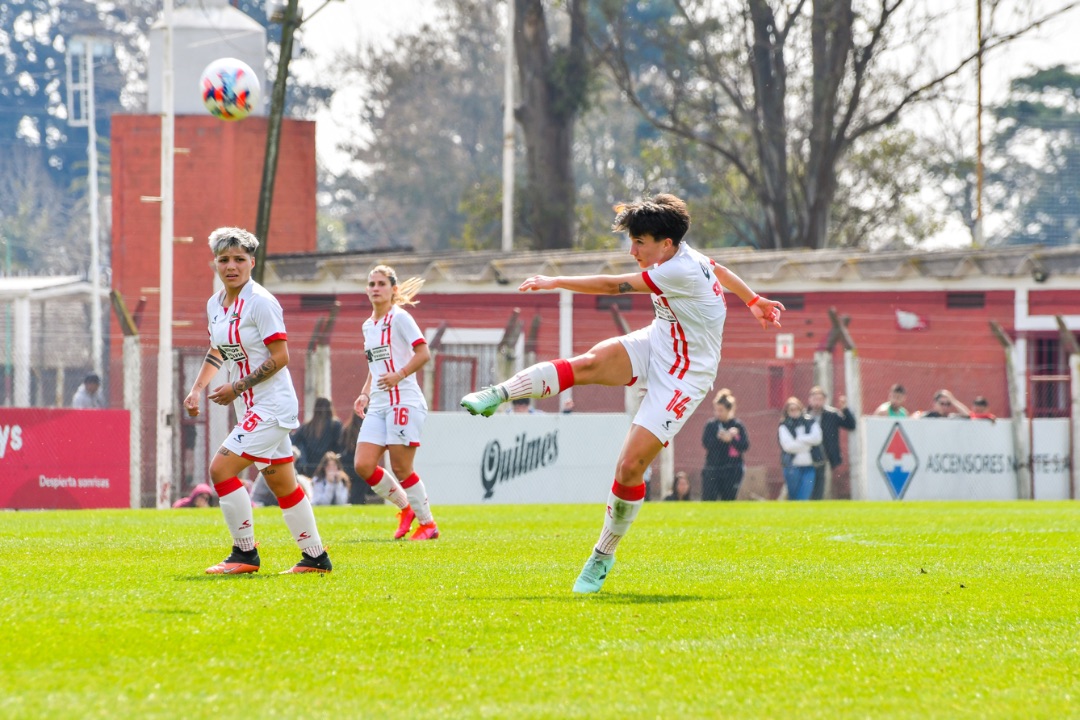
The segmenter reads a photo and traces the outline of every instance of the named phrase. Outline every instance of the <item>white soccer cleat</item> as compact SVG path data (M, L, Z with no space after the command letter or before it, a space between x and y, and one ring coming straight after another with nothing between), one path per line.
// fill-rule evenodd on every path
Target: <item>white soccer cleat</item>
M573 592L585 594L598 592L601 588L612 568L615 560L613 555L603 555L594 550L586 562L573 587Z

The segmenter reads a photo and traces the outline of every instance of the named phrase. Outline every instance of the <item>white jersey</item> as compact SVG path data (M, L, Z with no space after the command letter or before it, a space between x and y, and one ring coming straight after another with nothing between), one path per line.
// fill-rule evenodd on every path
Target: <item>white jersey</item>
M727 310L723 288L713 273L714 262L682 242L672 258L643 272L643 279L652 292L655 317L649 328L652 373L663 372L705 390L712 386L720 360L723 328Z
M271 342L287 339L281 306L271 293L251 279L242 289L235 301L228 307L223 307L225 291L214 294L207 303L208 329L211 345L217 349L225 360L230 383L247 376L271 357L267 347ZM241 396L248 414L254 413L262 421L275 423L286 428L298 428L298 402L288 368L281 368L274 375L244 392Z
M394 305L385 316L377 321L370 317L363 323L364 345L371 380L369 391L370 398L369 409L378 409L402 405L427 409L426 401L414 375L408 376L388 391L379 389L378 381L382 376L403 369L415 353L413 348L426 341L412 315L399 306Z

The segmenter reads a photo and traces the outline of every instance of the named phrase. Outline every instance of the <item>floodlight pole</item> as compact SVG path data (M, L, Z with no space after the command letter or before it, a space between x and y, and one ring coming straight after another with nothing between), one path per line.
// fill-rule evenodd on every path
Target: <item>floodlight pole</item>
M298 0L289 0L282 21L282 37L280 46L277 70L271 98L271 105L268 123L265 156L259 198L255 233L260 242L256 252L256 263L253 273L254 279L261 284L263 282L274 188L280 143L280 138L289 69L293 48L293 35L301 21L298 12Z
M164 0L164 50L162 84L163 109L162 116L161 151L160 273L159 286L159 327L157 371L156 456L156 508L170 508L173 467L173 433L172 422L175 404L172 331L173 307L174 172L175 118L173 35L173 0Z
M983 218L984 172L983 113L983 53L985 44L983 30L983 0L976 0L977 8L977 37L976 76L977 104L976 130L977 135L976 180L976 208L975 231L973 240L975 247L982 247L984 239Z
M502 206L502 252L509 252L513 251L513 234L514 172L515 128L514 66L515 62L514 40L515 26L515 8L516 0L507 0L507 22L504 43L505 60L504 69L503 157Z

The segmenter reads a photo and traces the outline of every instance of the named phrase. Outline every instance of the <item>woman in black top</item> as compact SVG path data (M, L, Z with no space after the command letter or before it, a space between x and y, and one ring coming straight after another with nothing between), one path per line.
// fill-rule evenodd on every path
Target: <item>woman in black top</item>
M295 464L295 471L310 478L326 452L340 453L341 449L342 423L335 418L331 401L326 398L320 397L315 400L311 420L294 431L292 435L292 443L301 453Z
M735 399L730 390L725 388L719 391L714 399L715 418L706 423L703 432L702 442L707 452L705 464L702 473L702 500L735 500L744 472L743 454L749 449L749 438L745 427L735 416Z

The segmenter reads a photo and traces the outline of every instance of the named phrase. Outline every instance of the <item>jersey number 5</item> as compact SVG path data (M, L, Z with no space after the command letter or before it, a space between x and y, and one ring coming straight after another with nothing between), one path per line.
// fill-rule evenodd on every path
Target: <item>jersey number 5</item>
M681 390L676 390L672 398L667 405L666 409L674 413L677 420L681 420L691 399L689 395L684 395Z
M262 418L252 411L248 411L244 416L241 427L248 432L253 432L257 425L262 419Z
M393 407L394 415L394 424L400 426L404 426L408 424L408 407Z

